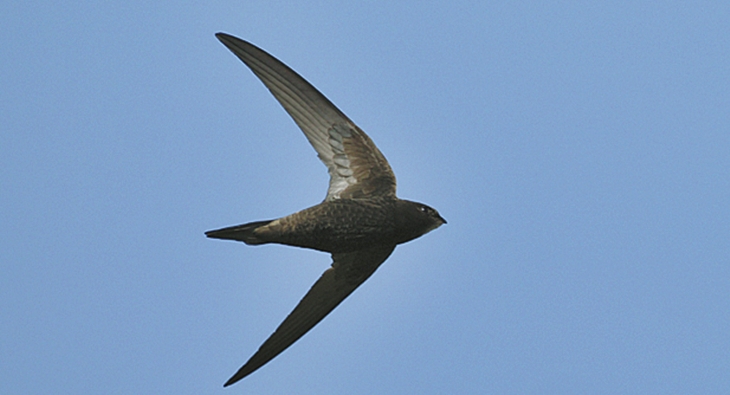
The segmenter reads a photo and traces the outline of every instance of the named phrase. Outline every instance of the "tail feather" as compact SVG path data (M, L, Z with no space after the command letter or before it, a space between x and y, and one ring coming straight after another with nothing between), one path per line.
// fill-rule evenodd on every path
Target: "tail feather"
M253 231L272 222L274 220L267 220L265 221L260 221L209 231L205 232L205 235L210 238L241 241L247 244L252 245L264 244L270 242L260 237Z

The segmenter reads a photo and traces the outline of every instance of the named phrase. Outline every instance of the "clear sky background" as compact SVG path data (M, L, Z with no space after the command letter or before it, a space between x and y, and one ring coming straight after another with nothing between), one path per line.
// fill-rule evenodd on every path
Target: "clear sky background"
M730 2L606 1L580 5L568 2L316 2L245 1L193 6L144 1L108 2L4 2L0 13L0 394L730 394ZM398 196L431 204L449 221L446 226L398 248L377 273L299 342L248 378L225 390L221 385L254 353L331 262L327 254L283 246L253 246L204 238L204 230L287 215L323 200L328 174L298 128L255 76L213 36L221 30L257 44L302 74L370 135L391 163L398 179Z

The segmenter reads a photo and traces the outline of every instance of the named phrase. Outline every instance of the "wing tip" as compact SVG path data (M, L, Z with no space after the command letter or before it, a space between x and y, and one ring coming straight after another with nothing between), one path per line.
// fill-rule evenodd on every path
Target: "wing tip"
M240 380L241 380L241 378L237 378L235 375L229 379L223 386L224 388L232 385L233 384L234 384Z
M227 387L232 385L236 383L249 375L260 368L262 365L257 366L254 368L251 367L248 362L243 366L230 378L224 383L223 387Z

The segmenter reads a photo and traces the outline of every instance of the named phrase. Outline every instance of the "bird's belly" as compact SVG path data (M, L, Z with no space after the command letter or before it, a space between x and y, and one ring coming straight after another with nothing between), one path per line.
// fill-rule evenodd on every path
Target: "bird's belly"
M364 209L358 206L348 207L325 207L315 206L279 220L267 227L273 242L334 253L355 251L381 244L397 244L393 240L394 228L393 221L381 210Z
M323 224L325 225L315 226L305 230L301 229L297 231L282 234L281 243L284 244L314 249L334 253L355 251L374 246L374 245L386 243L388 238L383 236L389 233L388 229L369 226L336 226L339 224Z

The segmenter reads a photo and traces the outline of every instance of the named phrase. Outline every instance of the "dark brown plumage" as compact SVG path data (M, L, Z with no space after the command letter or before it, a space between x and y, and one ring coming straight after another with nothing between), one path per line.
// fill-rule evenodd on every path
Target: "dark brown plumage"
M243 367L224 384L228 386L252 373L282 352L321 320L362 283L385 261L397 245L415 239L447 222L434 209L422 204L397 198L395 177L387 161L369 137L317 90L291 69L264 51L249 43L224 33L217 33L217 38L242 60L267 87L302 130L328 169L330 176L330 184L326 198L322 203L280 219L254 222L207 232L207 237L240 241L253 245L275 243L314 249L332 253L333 264L312 287L295 308Z

